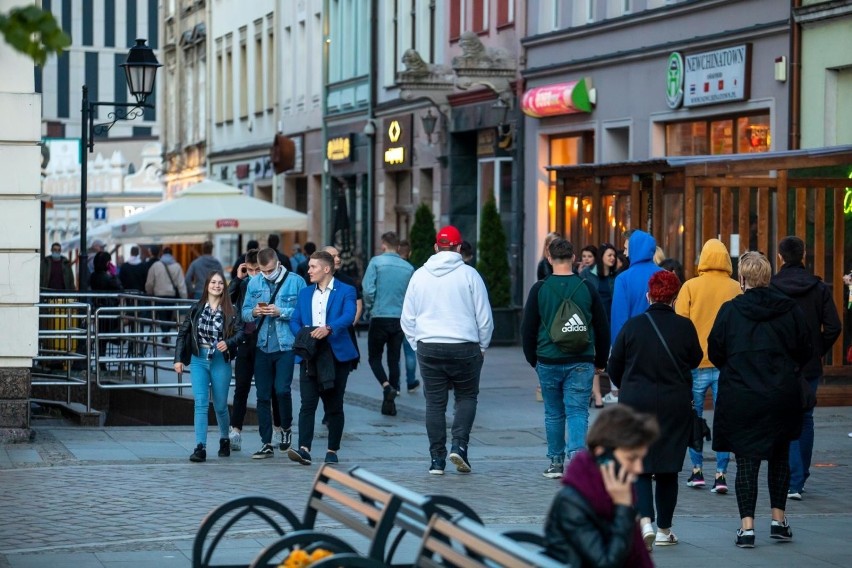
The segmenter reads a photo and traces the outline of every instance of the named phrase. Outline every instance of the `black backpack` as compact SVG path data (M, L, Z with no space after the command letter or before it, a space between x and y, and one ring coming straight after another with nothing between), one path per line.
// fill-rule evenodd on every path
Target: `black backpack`
M584 285L584 280L580 279L568 296L562 301L549 325L548 330L551 341L562 351L569 354L580 354L586 351L591 342L589 327L590 322L585 313L572 299L576 291ZM558 289L554 285L553 290Z

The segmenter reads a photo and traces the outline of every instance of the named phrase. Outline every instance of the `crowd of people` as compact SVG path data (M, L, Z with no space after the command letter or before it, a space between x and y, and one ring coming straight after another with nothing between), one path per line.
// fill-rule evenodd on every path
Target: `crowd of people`
M755 547L755 514L760 464L767 461L771 515L768 533L771 539L788 543L794 536L785 514L787 499L802 499L813 450L813 406L825 356L841 333L841 324L828 286L805 268L805 243L796 236L785 237L778 243L778 271L773 275L769 260L760 252L749 251L739 256L735 280L732 260L723 242L710 238L702 248L695 277L685 282L678 264L666 264L651 234L636 230L626 235L624 268L613 271L611 245L603 245L599 256L590 246L579 250L558 235L548 235L539 273L543 278L529 291L522 327L524 354L537 373L543 394L548 465L543 476L562 479L564 487L554 500L546 522L548 549L553 556L577 566L651 566L649 554L655 547L678 544L673 528L681 472L686 455L693 466L685 485L698 489L705 487L703 451L692 450L695 421L701 419L709 390L715 410L712 432L716 468L711 494L728 493L727 470L732 454L737 464L735 487L740 523L733 542L742 549ZM593 378L607 373L620 403L602 411L591 428L587 428L590 404L600 405Z
M682 467L687 455L692 466L684 485L694 489L706 488L703 451L693 448L695 422L702 418L709 390L715 412L712 426L715 467L710 494L727 494L729 460L736 461L735 491L740 519L734 542L740 548L754 548L758 472L766 460L771 511L769 537L786 543L794 536L785 515L787 499L801 499L808 478L814 439L813 410L824 357L842 332L828 286L805 268L805 242L793 235L779 241L777 274L764 254L752 251L740 255L736 269L726 246L718 239L707 240L700 253L696 276L685 282L681 264L665 256L650 233L627 231L621 250L610 243L579 248L555 232L546 236L535 283L527 294L521 326L523 354L537 375L544 411L547 465L542 476L563 481L546 519L545 534L549 554L577 566L651 566L650 551L680 542L673 530ZM449 460L459 473L470 473L469 437L476 417L481 370L494 326L485 283L464 253L473 254L456 227L446 225L437 232L433 255L417 270L407 259L411 246L391 231L381 235L381 252L371 259L360 283L341 271L340 251L308 243L290 259L278 252L277 234L261 249L255 240L234 265L229 284L209 242L184 274L168 248L150 247L150 258L143 261L136 246L117 274L106 251L93 255L92 290L136 289L157 297L198 298L181 324L175 347L174 371L190 370L195 406L195 448L189 460L202 463L207 457L207 417L211 398L218 426L220 458L242 449L244 421L252 377L255 383L260 447L251 458L271 458L277 449L301 465L311 465L316 414L321 400L328 434L324 463L337 463L345 422L343 401L349 372L361 361L353 326L369 313L367 362L381 390L381 414L396 416L404 359L407 392L417 392L422 378L431 475L443 475ZM43 285L68 285L70 266L55 243L44 262ZM295 416L291 389L297 364L301 404ZM227 411L232 360L237 371L232 411ZM446 414L451 392L455 402L448 449ZM589 408L607 405L591 426Z

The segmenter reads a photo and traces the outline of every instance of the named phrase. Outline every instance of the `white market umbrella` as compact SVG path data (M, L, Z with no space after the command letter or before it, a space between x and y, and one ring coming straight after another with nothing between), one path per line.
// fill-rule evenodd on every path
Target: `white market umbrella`
M166 201L112 224L112 237L116 239L144 239L152 237L206 234L302 231L307 230L308 218L306 214L245 195L240 189L217 181L205 180L184 190L174 199Z

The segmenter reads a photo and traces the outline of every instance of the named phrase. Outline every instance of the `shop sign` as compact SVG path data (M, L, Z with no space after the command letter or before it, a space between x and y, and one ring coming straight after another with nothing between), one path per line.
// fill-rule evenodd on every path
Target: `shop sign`
M523 112L530 117L537 118L585 112L592 112L596 101L596 92L590 78L583 78L577 81L557 84L529 89L523 96L521 104Z
M477 156L482 157L495 156L496 134L496 128L489 128L487 129L479 130L477 134Z
M683 104L687 107L715 104L749 99L750 64L751 54L750 43L711 51L684 56L684 93Z
M218 219L215 223L216 229L227 228L239 228L239 221L236 219Z
M383 159L385 170L405 169L411 167L412 118L412 114L388 118L384 120L383 125L384 132L383 139L384 150Z
M666 88L666 101L668 106L673 109L679 108L683 101L684 67L684 63L682 55L677 52L673 52L669 57L667 63Z
M352 149L351 144L352 136L350 133L349 135L336 137L328 139L327 143L326 156L330 162L337 162L352 161Z

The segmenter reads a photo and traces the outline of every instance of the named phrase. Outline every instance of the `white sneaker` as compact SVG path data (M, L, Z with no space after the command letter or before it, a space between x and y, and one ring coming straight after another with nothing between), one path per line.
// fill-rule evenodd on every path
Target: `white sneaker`
M661 531L657 531L654 543L655 546L669 546L678 544L678 539L675 534L671 531L667 534Z
M849 434L848 432L848 437L852 438L852 432L850 432Z
M651 523L647 523L642 526L641 531L643 540L648 551L651 552L653 548L653 544L655 540L655 531Z
M241 451L241 433L237 430L232 427L229 433L230 447L232 451Z
M610 392L605 395L602 400L603 400L604 404L611 404L618 403L618 396L614 395Z

